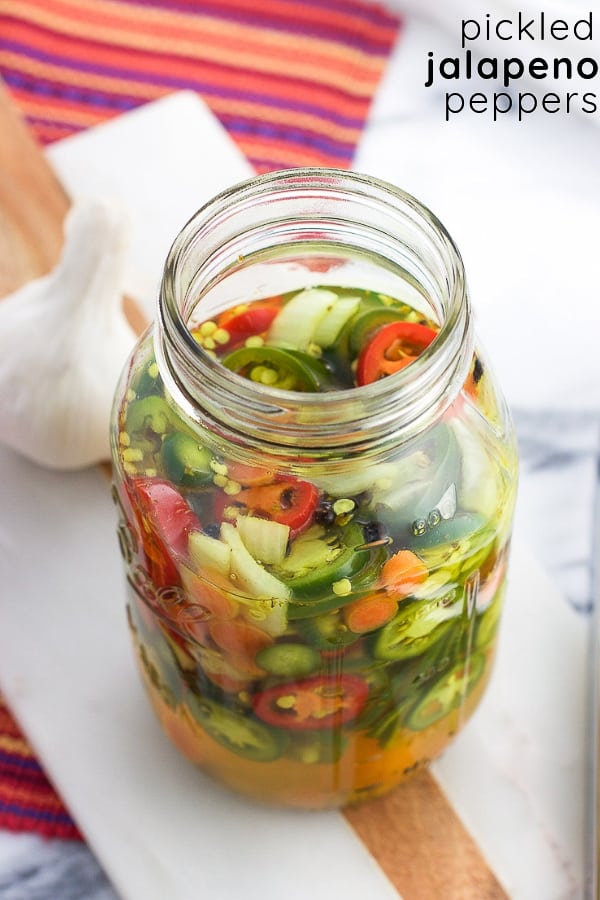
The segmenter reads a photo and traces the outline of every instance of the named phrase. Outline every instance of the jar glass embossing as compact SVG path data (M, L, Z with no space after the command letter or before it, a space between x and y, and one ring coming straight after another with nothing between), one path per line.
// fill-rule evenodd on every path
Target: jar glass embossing
M490 676L504 591L516 486L517 456L510 418L486 358L474 340L462 261L451 239L434 216L410 196L378 180L336 170L302 169L269 174L233 187L199 210L177 237L167 258L155 324L141 339L127 364L115 401L112 442L120 544L127 574L129 624L144 685L165 731L185 756L236 790L260 800L312 808L339 806L383 794L442 752L477 706Z

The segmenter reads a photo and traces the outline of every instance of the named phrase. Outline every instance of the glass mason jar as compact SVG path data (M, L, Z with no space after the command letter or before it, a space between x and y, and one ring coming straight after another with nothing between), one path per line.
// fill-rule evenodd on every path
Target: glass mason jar
M155 324L138 342L118 387L113 424L114 497L120 511L119 537L129 586L128 620L144 685L164 730L185 756L234 789L259 800L312 808L339 806L383 794L442 752L477 706L490 675L503 596L516 486L517 458L510 416L485 358L474 342L470 309L460 254L440 222L411 196L375 179L335 170L303 169L268 174L233 187L204 206L183 228L167 257ZM272 330L244 339L243 327L260 330L261 312L306 290L297 329L313 337L307 352L354 370L350 357L387 328L426 329L433 337L392 374L377 371L360 386L325 391L264 373L269 361L249 378L221 364L215 352L232 338L233 321L248 347L269 346ZM317 326L311 299L329 290L331 301Z

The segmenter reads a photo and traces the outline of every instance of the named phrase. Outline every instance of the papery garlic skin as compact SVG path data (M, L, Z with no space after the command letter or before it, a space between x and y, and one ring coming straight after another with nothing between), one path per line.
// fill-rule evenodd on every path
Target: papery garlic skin
M78 469L109 458L109 424L114 391L126 360L136 340L136 335L126 320L122 307L122 277L126 246L126 229L123 213L117 206L103 201L78 201L70 211L65 224L65 244L61 260L50 274L29 283L0 302L0 441L39 464L56 469Z

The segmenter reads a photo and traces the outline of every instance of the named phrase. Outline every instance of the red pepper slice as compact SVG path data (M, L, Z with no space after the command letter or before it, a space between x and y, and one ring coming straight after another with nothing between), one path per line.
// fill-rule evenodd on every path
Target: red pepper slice
M216 516L221 519L227 507L239 507L247 514L268 518L290 527L290 537L294 537L310 524L320 499L320 492L312 483L290 478L282 478L270 484L249 487L232 496L224 494L219 499L216 505Z
M225 329L230 335L229 341L221 346L221 350L227 351L242 345L248 337L265 335L281 307L276 298L270 298L268 302L263 303L259 301L254 303L246 309L236 312L236 308L224 312L218 319L219 328Z
M138 521L138 526L149 575L157 587L165 587L179 584L180 580L176 563L177 557L187 557L188 536L191 531L201 529L201 525L197 517L180 493L168 482L159 479L147 478L134 478L129 483L129 492L132 505Z
M362 350L358 358L357 369L357 384L360 386L368 384L399 371L408 365L433 341L437 334L435 330L419 323L397 321L388 323L377 330L375 334Z
M255 714L268 724L293 730L314 730L335 728L356 718L366 703L368 692L368 686L365 680L357 675L346 674L335 677L318 676L274 686L256 694L253 706Z

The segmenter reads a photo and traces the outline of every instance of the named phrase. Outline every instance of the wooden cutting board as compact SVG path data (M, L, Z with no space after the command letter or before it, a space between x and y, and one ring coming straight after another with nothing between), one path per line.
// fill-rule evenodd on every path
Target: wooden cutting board
M430 772L421 772L388 796L345 811L346 818L404 900L501 900L508 897ZM57 261L62 247L64 218L69 208L69 198L10 100L6 91L0 83L0 298L32 279L48 273ZM145 318L133 300L124 297L125 310L132 326L139 334L145 325Z

